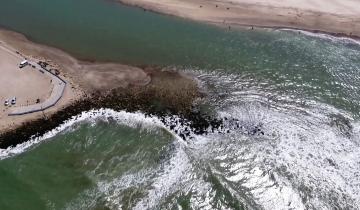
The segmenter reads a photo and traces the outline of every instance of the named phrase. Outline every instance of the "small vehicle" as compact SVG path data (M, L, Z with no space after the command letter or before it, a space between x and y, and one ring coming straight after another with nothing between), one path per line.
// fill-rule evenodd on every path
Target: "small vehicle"
M4 105L7 106L9 105L9 100L7 100L9 99L5 100Z
M29 64L28 60L26 60L22 61L19 65L19 68L22 68L28 65Z
M16 104L16 97L13 97L11 100L11 104L14 105Z

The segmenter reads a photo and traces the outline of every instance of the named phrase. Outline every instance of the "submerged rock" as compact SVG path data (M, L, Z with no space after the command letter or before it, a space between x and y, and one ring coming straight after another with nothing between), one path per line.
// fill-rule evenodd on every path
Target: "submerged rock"
M332 127L336 127L339 132L343 135L349 138L351 137L353 128L349 119L340 114L335 114L330 116L330 124Z

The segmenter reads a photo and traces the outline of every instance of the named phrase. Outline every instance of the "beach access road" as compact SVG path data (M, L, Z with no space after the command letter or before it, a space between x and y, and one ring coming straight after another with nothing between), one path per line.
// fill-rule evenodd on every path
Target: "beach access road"
M0 45L1 57L1 68L2 66L0 85L3 86L0 92L2 101L11 99L16 96L17 100L17 103L8 109L7 112L9 116L18 115L22 115L42 111L53 106L61 99L66 87L66 82L56 75L43 68L34 61L28 60L28 65L20 70L19 67L19 63L26 58L4 45Z
M30 66L35 66L35 69L39 71L40 74L44 74L50 78L51 78L51 83L53 84L53 88L50 97L45 100L44 102L31 105L24 106L14 107L9 114L9 116L20 115L22 115L36 112L43 111L51 107L56 105L56 103L60 100L64 93L66 86L66 82L56 75L47 70L47 69L43 68L38 64L34 62L30 61L28 61Z

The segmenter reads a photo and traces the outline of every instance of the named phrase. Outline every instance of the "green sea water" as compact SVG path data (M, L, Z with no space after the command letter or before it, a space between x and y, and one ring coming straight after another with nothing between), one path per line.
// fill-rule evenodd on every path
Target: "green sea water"
M196 136L184 142L162 123L143 123L155 119L134 113L111 113L119 116L117 120L98 119L92 120L87 119L67 125L66 129L49 138L41 138L42 142L1 151L0 172L0 209L241 209L245 208L264 209L360 209L360 162L360 122L360 45L353 40L293 31L265 30L229 30L153 13L103 0L3 0L0 9L0 25L24 34L33 41L61 48L79 58L135 64L153 64L172 67L195 76L208 95L205 101L219 116L237 117L245 126L261 125L266 136L249 136L235 130L229 134L212 133L205 136Z
M83 194L85 190L94 191L95 198L91 197L86 199L97 199L93 202L99 202L96 206L104 208L102 202L106 202L100 192L96 192L96 184L101 181L105 183L132 171L137 172L140 170L149 170L158 164L161 160L161 155L172 138L167 134L163 132L153 133L147 133L135 128L106 124L101 122L94 126L90 124L84 124L77 126L76 131L68 134L55 137L54 141L47 142L26 154L17 156L13 159L7 159L2 162L1 172L0 177L2 185L0 192L2 196L1 201L1 209L28 209L63 208L70 201L76 202L76 198ZM128 193L141 193L141 188L136 189L123 190ZM124 196L123 200L132 198L129 194L128 198ZM5 187L3 183L10 183ZM132 157L136 153L136 158ZM93 201L87 200L88 203Z

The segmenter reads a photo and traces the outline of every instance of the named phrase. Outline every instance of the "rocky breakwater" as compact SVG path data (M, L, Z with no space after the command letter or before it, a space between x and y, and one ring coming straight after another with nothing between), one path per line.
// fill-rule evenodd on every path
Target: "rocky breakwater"
M50 130L55 128L60 124L71 117L92 109L109 108L119 111L124 110L131 112L141 111L147 114L152 114L162 116L170 114L177 114L181 115L190 112L194 101L201 96L199 90L195 81L176 72L172 71L164 71L159 68L148 67L143 70L150 76L151 80L147 85L136 85L130 84L106 90L102 88L84 88L85 92L84 97L68 105L51 115L25 122L20 126L12 130L6 131L0 135L0 148L6 148L10 146L14 146L30 139L31 137L40 136Z
M0 148L6 148L10 146L14 146L30 139L30 138L40 136L55 128L66 120L84 111L88 111L93 109L108 108L118 111L123 110L130 112L140 111L149 115L155 115L161 119L164 124L185 140L195 134L205 134L209 132L216 132L227 133L234 129L245 129L246 133L251 135L260 134L264 134L260 127L246 128L236 119L220 118L206 112L200 111L199 107L202 100L206 95L201 92L195 80L187 76L175 71L163 70L156 67L144 67L143 70L151 77L151 81L146 86L130 85L125 88L123 87L114 88L108 91L98 90L93 90L87 94L81 99L58 111L52 115L27 122L14 130L9 131L0 135Z
M55 128L65 121L83 112L94 109L109 108L117 111L124 110L130 112L140 111L149 115L155 115L161 119L164 124L184 139L191 138L192 135L203 134L210 132L229 132L234 129L240 129L251 135L264 135L259 126L245 126L236 119L219 118L210 111L203 111L202 103L207 96L200 89L194 78L171 69L164 69L154 66L142 66L138 67L113 63L103 63L95 61L81 61L61 50L31 42L21 34L0 29L0 40L25 55L45 61L50 64L51 68L55 68L58 74L68 82L68 86L76 93L82 94L73 94L73 97L63 98L63 103L50 112L40 114L29 120L25 120L18 126L14 126L0 134L0 148L5 148L19 144L35 137L40 136Z

